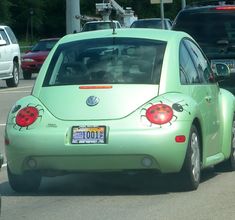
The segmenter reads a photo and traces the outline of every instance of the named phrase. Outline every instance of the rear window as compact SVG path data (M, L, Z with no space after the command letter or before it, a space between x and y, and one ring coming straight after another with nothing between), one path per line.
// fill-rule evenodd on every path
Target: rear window
M33 52L40 51L50 51L54 46L57 42L59 40L50 40L46 41L48 40L42 40L44 41L39 41L32 49L31 51Z
M134 22L133 22L131 26L131 28L155 28L160 29L162 28L162 24L161 20L139 20Z
M89 23L85 24L82 30L83 32L86 31L102 30L105 29L112 29L114 25L115 28L120 28L120 26L115 22L95 22L93 23Z
M160 75L166 43L167 42L153 40L126 38L105 38L103 39L96 39L79 41L63 44L58 47L53 56L46 75L43 86L75 85L78 84L158 84L160 79Z
M175 30L179 30L184 31L188 33L196 39L201 45L206 44L222 44L231 43L235 43L235 10L221 10L209 9L206 11L202 11L198 12L194 11L182 12L177 18L173 28Z

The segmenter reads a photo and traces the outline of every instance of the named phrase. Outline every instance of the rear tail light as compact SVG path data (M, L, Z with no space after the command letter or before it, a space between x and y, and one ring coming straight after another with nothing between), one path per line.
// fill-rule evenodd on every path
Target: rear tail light
M149 121L154 124L158 124L160 125L165 124L171 121L171 120L173 116L173 111L171 107L165 104L156 104L147 109L146 114L146 116Z
M217 9L215 10L235 10L235 6L219 6L215 8Z
M26 127L34 123L37 119L39 115L38 109L34 107L30 106L26 107L22 109L17 113L16 118L16 124L22 127Z

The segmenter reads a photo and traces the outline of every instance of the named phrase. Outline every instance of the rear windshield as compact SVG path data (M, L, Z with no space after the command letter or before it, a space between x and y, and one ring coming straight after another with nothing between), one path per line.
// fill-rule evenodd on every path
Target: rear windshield
M204 12L193 12L181 13L178 17L174 26L173 29L178 30L184 31L188 33L194 37L201 45L206 44L215 44L219 45L222 44L235 43L235 10L219 10L211 9Z
M162 21L160 20L140 20L133 22L133 24L131 26L131 28L154 28L161 29L162 27Z
M83 31L90 31L97 30L108 29L112 29L114 25L115 28L119 28L119 26L114 22L95 22L93 23L89 23L85 24L82 30Z
M54 40L48 40L48 41L46 40L40 41L33 47L31 51L33 52L40 51L50 51L54 46L57 42L58 40L56 39Z
M60 45L55 52L53 56L46 75L43 86L75 85L78 84L158 84L160 79L160 75L166 43L167 42L153 40L126 38L104 38L102 39L97 39L77 41Z

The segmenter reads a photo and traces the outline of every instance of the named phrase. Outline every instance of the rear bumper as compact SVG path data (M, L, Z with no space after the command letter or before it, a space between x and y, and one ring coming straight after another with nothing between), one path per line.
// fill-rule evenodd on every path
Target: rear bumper
M22 70L25 72L33 73L37 73L39 72L42 65L42 63L28 63L22 62L21 65Z
M184 134L188 137L189 123L185 123L183 130L178 126L171 126L166 129L146 129L140 130L132 129L110 130L107 138L108 140L106 144L71 144L71 133L70 129L60 130L62 128L47 128L34 130L16 131L14 128L7 131L10 144L6 146L6 152L7 162L12 172L16 174L20 174L27 170L52 171L77 172L108 171L143 170L152 170L163 173L179 172L183 164L187 147L187 141L183 143L175 143L175 135L180 134Z

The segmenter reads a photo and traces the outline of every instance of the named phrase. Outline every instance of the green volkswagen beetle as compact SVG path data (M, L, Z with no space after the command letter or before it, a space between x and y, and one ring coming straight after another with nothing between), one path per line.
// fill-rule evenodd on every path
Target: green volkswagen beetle
M229 76L229 68L224 64L217 64L216 74L212 72L210 64L196 42L187 33L164 30L141 29L113 29L67 35L60 40L49 54L41 69L31 94L17 101L9 113L5 131L5 142L9 183L14 190L18 192L36 191L39 187L42 177L53 174L58 175L72 172L139 171L154 171L162 173L178 173L187 190L196 190L199 184L201 170L207 167L220 164L231 170L235 169L234 119L235 105L235 98L230 92L219 88L217 82Z

